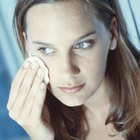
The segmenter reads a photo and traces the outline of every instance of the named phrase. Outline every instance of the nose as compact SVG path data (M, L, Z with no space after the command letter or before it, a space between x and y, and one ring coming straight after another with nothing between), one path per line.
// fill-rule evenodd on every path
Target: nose
M71 74L76 75L80 73L80 70L76 65L70 64L64 68L64 71L67 73Z
M62 74L77 75L80 73L80 69L78 63L77 64L76 59L73 58L75 57L70 56L68 57L66 57L62 59L62 64L61 62L62 65L61 66Z

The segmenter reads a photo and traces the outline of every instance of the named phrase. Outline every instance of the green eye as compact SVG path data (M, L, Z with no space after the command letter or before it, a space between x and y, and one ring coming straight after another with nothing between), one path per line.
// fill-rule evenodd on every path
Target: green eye
M90 47L94 44L94 40L90 39L91 40L85 40L87 41L80 42L73 47L76 49L86 49Z
M46 54L54 54L55 52L55 50L51 48L46 47L43 47L38 49L39 50L43 53Z

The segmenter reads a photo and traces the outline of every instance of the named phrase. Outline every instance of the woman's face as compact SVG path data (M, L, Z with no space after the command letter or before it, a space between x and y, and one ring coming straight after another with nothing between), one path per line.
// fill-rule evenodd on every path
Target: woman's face
M96 17L94 12L89 10L89 7L82 2L74 1L70 1L68 2L57 2L53 4L39 4L30 8L27 14L26 20L27 26L27 40L29 53L36 56L40 57L44 62L47 66L49 70L50 84L51 90L54 96L59 100L66 105L71 106L75 106L83 104L92 96L95 94L103 81L105 72L108 53L111 41L110 37L110 33L105 27L103 23Z

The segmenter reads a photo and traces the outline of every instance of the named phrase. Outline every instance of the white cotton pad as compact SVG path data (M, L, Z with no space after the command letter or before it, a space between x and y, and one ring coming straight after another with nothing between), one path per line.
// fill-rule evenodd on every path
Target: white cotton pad
M33 56L34 57L30 57L25 60L32 62L37 62L41 68L43 68L45 72L45 75L44 80L47 85L49 83L48 70L48 69L44 63L40 58Z

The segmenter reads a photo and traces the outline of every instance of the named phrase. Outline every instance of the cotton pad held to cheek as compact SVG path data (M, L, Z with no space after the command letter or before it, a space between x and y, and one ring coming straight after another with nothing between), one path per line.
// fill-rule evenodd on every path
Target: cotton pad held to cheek
M36 57L32 56L34 57L30 57L26 59L26 61L35 62L37 62L41 68L43 68L45 72L45 75L44 80L47 85L49 82L48 69L45 65L44 63L40 58Z

